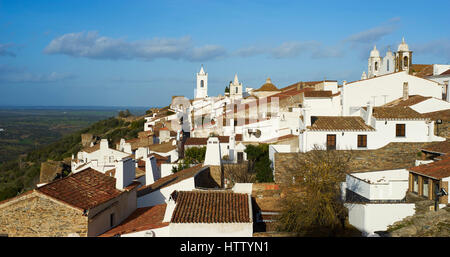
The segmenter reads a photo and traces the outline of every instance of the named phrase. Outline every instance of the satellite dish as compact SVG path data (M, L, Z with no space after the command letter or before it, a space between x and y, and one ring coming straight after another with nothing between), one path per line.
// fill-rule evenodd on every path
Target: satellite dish
M148 230L150 231L146 231L144 235L146 237L155 237L155 232L152 230Z

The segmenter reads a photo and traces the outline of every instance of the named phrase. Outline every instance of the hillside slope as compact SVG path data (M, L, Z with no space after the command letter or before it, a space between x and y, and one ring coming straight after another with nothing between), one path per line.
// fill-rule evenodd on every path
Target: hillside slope
M111 117L111 118L97 122L86 128L65 136L59 140L55 142L32 151L15 159L6 162L0 165L0 201L13 197L23 192L34 188L39 179L41 164L49 160L57 161L61 161L65 158L70 158L72 154L76 154L81 148L81 134L88 133L104 138L108 139L112 148L121 138L129 139L137 137L139 131L143 131L145 121L143 117L136 117L127 120L120 118Z

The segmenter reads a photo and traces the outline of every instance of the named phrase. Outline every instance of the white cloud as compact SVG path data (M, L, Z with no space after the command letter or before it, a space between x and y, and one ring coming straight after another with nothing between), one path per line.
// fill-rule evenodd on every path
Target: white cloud
M450 59L450 39L441 39L437 40L434 40L429 42L418 44L412 44L409 49L413 49L416 54L418 53L420 54L437 56L438 57L442 57L446 59Z
M209 60L225 55L225 51L222 47L214 45L208 45L200 47L193 47L192 41L190 37L172 38L155 38L148 40L144 40L129 42L123 39L118 39L101 36L95 31L90 32L68 33L52 40L44 49L44 53L49 54L62 54L77 57L83 57L95 59L108 59L112 60L125 59L141 59L149 61L159 58L182 59L190 61Z
M6 44L0 44L0 56L8 56L15 57L16 55L15 53L9 50L11 47L15 46L14 44L10 43Z
M390 34L396 30L400 22L400 18L396 17L387 21L387 23L373 28L350 35L346 40L355 43L370 44L379 40L383 37L389 34Z
M24 69L6 65L0 65L0 82L25 83L43 83L63 81L68 79L75 78L74 74L66 73L53 72L46 74L42 74L32 73Z

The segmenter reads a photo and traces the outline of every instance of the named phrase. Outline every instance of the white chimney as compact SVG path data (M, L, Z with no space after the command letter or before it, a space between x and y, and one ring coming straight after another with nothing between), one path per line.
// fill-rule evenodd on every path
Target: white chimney
M157 166L156 159L154 156L150 156L150 157L145 158L145 185L149 185L152 184L160 178L160 172Z
M310 108L305 107L304 109L303 107L303 116L305 127L310 126L311 126L311 117Z
M103 150L107 150L109 147L108 140L106 139L101 139L100 144L100 149Z
M116 170L115 174L116 182L116 188L120 190L124 189L126 187L132 183L135 178L135 161L131 158L127 157L122 159L116 163Z
M132 150L131 145L130 143L125 143L124 145L123 152L130 154L132 154Z
M364 122L368 125L370 125L373 113L373 107L370 102L370 100L367 104L366 117L366 121Z
M220 166L221 164L221 153L219 139L218 137L209 137L207 143L207 147L205 156L204 165Z
M409 97L409 91L408 82L404 82L403 85L403 99L404 101L408 99Z

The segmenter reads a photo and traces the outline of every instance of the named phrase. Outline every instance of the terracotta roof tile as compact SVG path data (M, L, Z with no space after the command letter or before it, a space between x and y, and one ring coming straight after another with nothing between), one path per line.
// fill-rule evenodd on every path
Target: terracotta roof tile
M176 139L173 139L168 142L160 144L153 144L148 146L148 147L150 151L166 153L171 151L177 149L177 145L172 145L172 142Z
M190 137L186 139L185 145L207 145L207 142L208 138ZM220 144L221 143L229 143L229 136L218 136Z
M449 69L445 71L440 74L441 75L450 75L450 69Z
M236 193L228 191L178 191L180 192L174 191L176 205L171 220L172 223L247 223L251 222L251 218L249 216L249 199L247 194Z
M87 210L92 208L119 196L123 192L115 188L116 179L90 168L60 179L45 185L37 189L37 191L64 202L72 206Z
M308 91L304 92L304 96L307 97L330 97L334 94L331 93L333 92L329 90L325 91Z
M315 130L319 131L323 130L328 131L326 130L335 131L375 131L371 126L367 125L361 117L353 116L311 116L311 123L312 125L308 127L311 130Z
M433 97L427 97L419 95L410 95L407 100L403 100L403 98L400 98L385 104L381 107L400 107L411 106L419 103L428 99L429 99Z
M446 156L441 160L427 164L416 166L409 169L411 172L427 176L438 180L443 178L450 177L450 155Z
M428 146L421 149L423 151L432 153L436 153L442 155L444 155L450 153L450 140L447 139L446 141L434 143Z
M161 204L154 206L136 209L133 213L117 226L101 235L99 237L109 237L136 232L153 229L164 227L170 224L167 222L163 222L164 217L167 204Z
M377 119L426 119L419 113L415 111L409 107L404 106L406 107L400 106L402 107L374 107L373 110L373 116Z
M412 74L419 77L423 77L432 76L433 74L433 66L431 63L430 65L424 64L412 64L411 66L411 70Z

